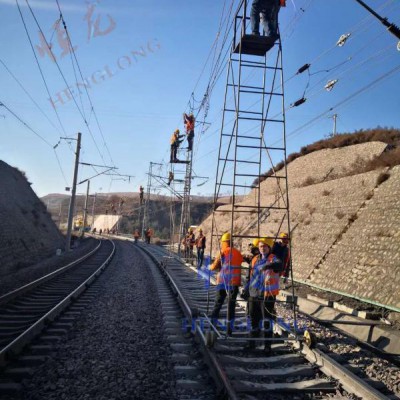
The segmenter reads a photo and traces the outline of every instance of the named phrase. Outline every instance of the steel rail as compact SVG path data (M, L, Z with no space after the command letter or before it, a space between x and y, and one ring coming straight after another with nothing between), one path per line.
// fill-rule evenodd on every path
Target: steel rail
M329 376L338 381L345 390L367 400L385 400L390 399L357 376L344 366L341 365L319 349L310 349L305 343L295 339L291 343L292 348L299 350L302 355L311 363L316 365L325 375ZM213 374L217 381L217 386L222 387L226 396L231 399L239 399L238 395L225 371L223 366L218 360L215 353L211 349L208 339L197 322L196 327L196 338L200 343L202 352ZM150 250L138 247L148 255L163 272L166 272L157 258ZM173 279L169 273L167 278L173 287L174 292L181 296L183 294L179 291L177 283ZM186 304L189 304L183 297L181 300Z
M40 332L64 310L80 296L100 274L104 270L111 260L115 253L115 244L110 240L112 247L111 253L98 269L72 292L69 294L60 302L31 326L0 351L0 367L4 367L8 363L8 359L19 354L27 344L31 342Z
M27 284L8 293L4 295L0 296L0 306L21 295L40 285L41 284L50 280L80 263L85 260L99 250L101 245L101 241L99 241L98 245L91 251L85 255L67 265L56 270L34 281Z

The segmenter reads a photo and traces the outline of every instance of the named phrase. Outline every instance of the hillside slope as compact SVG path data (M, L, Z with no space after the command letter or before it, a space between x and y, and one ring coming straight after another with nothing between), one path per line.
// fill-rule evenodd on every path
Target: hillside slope
M0 216L2 224L0 235L0 277L33 264L45 258L55 254L57 248L63 247L63 239L46 208L33 191L25 177L20 171L0 161Z
M357 173L360 165L367 164L384 153L388 144L376 141L339 148L319 150L296 159L288 165L289 196L293 258L293 268L295 279L316 284L322 287L342 291L348 294L377 301L383 304L400 307L400 294L397 288L400 283L400 184L400 166L381 168L367 172ZM240 235L256 235L257 215L248 214L235 214L234 233ZM275 235L279 230L281 219L277 212L272 209L260 217L261 231L264 235ZM261 202L264 207L271 207L276 201L277 185L268 178L260 184ZM231 230L231 222L230 205L219 207L215 222L215 228L220 233ZM241 204L254 205L258 194L254 188ZM211 223L212 219L210 215L202 224L210 242ZM243 240L236 243L242 251L246 251L249 240ZM215 241L212 249L219 249Z

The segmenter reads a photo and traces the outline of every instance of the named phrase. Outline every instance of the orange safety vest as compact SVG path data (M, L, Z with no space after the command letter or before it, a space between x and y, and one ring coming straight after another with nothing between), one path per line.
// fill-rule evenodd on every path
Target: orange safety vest
M215 261L211 267L211 271L215 269L220 268L217 278L217 286L220 286L222 288L231 289L231 286L241 286L241 265L243 261L243 258L241 254L237 249L227 246L222 248L219 258Z
M264 297L275 296L279 295L279 273L275 272L271 269L266 269L264 273L264 285L263 289L264 293ZM252 267L251 276L253 272L253 268L256 263L260 258L260 254L252 259ZM273 254L269 254L267 258L267 262L273 262L276 256Z
M194 118L193 120L187 119L186 122L186 129L187 131L191 131L194 130Z
M286 0L280 0L280 6L282 7L286 7Z

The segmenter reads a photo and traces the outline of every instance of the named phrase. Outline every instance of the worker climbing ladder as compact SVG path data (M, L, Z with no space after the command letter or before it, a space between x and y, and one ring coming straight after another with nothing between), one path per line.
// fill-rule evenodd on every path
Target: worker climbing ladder
M289 203L286 160L285 110L282 47L279 35L276 41L272 38L262 35L258 36L251 34L249 0L242 0L234 18L234 35L228 65L215 187L210 252L214 256L219 252L221 236L226 232L230 233L234 246L244 254L253 240L261 237L276 240L281 233L288 232L290 242L290 232ZM293 311L292 326L296 324L295 306L293 301L288 300ZM227 190L229 194L229 203L220 207L222 197L226 197ZM273 168L279 161L284 161L279 169ZM227 290L228 304L233 291ZM226 320L231 321L228 309ZM246 198L238 193L247 193ZM245 275L243 271L242 282Z

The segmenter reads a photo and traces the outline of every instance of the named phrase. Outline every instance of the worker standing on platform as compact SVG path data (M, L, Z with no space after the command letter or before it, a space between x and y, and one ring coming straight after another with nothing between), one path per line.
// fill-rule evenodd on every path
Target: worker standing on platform
M260 19L260 15L261 13L263 24L263 28L266 36L272 38L274 42L278 37L278 14L281 6L284 7L286 6L286 0L253 0L250 14L252 34L258 36L260 35L259 31Z
M142 185L141 184L139 189L140 197L140 205L142 205L144 200L144 189Z
M283 263L283 268L280 274L283 278L283 283L286 284L290 273L290 269L291 257L289 245L289 238L287 232L282 232L279 236L280 241L275 241L272 251L272 253L276 255Z
M178 161L177 156L177 152L179 147L183 140L184 135L180 135L180 133L179 129L176 129L172 135L170 140L171 148L170 161L171 163L176 162Z
M256 338L260 336L261 328L263 324L264 332L264 339L271 339L273 335L273 323L276 319L275 303L276 297L279 293L279 274L282 270L282 261L275 255L271 252L273 245L273 239L261 238L258 244L260 254L254 257L251 264L250 275L250 279L248 285L250 295L248 304L249 314L251 321L251 327L250 338ZM271 341L265 341L264 346L264 351L269 354L271 351ZM255 348L255 341L249 341L249 349Z
M216 296L213 310L210 317L214 323L217 320L221 309L227 296L229 297L227 327L227 334L230 335L233 329L235 317L235 312L236 300L241 282L241 265L243 261L243 257L239 250L238 250L232 246L230 233L224 233L221 238L221 248L220 252L210 267L210 271L218 270Z
M203 232L201 228L199 228L199 235L196 239L197 259L197 267L199 270L202 266L204 257L204 253L206 246L206 238L203 234Z
M188 150L192 152L193 145L194 133L195 119L193 113L192 113L188 115L185 113L183 115L184 123L186 131L186 135L188 143Z

